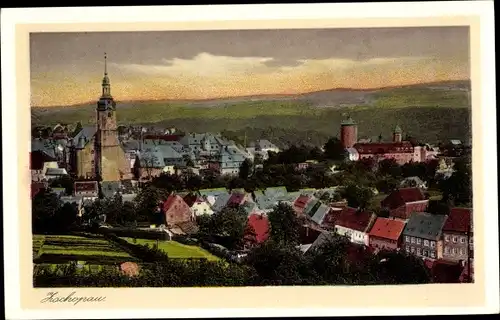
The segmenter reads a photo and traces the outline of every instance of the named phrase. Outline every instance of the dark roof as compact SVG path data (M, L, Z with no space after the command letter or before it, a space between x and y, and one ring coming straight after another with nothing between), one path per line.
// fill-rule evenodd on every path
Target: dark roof
M354 230L365 232L369 226L373 213L365 210L361 211L355 208L349 207L345 207L342 211L336 220L335 225L337 225Z
M426 200L425 196L421 189L413 187L414 188L402 188L394 191L381 201L381 206L391 209L395 209L400 207L406 203L419 201Z
M397 153L413 153L414 149L412 144L406 140L401 142L374 143L357 143L352 147L360 154L376 154Z
M299 239L301 244L313 244L322 232L320 230L306 226L301 226L299 230Z
M44 152L39 150L35 151L30 152L30 170L40 170L43 168L43 164L47 162L53 162L57 161L56 159L50 156Z
M458 263L439 259L434 261L430 263L426 263L427 267L430 269L430 273L432 278L432 282L437 283L458 283L462 272L464 268Z
M326 227L331 227L333 228L335 224L337 219L340 215L342 211L342 209L338 208L330 208L330 209L324 217L322 225Z
M197 201L198 197L196 194L190 193L186 195L185 195L183 199L189 207L192 207L196 201Z
M143 139L148 140L155 140L172 141L178 141L182 138L181 137L180 135L159 135L151 134L147 134L143 136Z
M466 208L452 208L449 213L448 218L445 223L443 227L443 231L459 232L466 233L470 231L471 227L472 209Z
M230 197L228 201L227 200L227 205L240 205L245 197L245 194L238 192L233 192Z
M447 218L447 215L436 215L428 213L420 212L414 212L410 217L403 232L404 236L411 236L431 240L436 240L440 237L442 230L444 224Z
M397 220L387 219L389 218L378 217L370 231L369 235L392 240L398 240L405 227L405 223L401 221Z

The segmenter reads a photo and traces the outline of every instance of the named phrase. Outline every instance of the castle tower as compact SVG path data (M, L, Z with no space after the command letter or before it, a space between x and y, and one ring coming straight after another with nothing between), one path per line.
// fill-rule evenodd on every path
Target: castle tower
M111 94L111 88L107 70L107 57L105 53L104 76L102 82L102 93L97 105L96 111L97 129L95 140L95 160L94 158L96 177L101 181L118 181L130 178L130 165L128 165L124 152L119 142L118 136L116 116L116 103Z
M357 143L357 125L351 117L347 118L349 119L343 120L341 122L341 126L340 139L342 144L344 148L349 148L353 147L353 145Z
M402 130L399 125L396 125L396 126L393 132L393 142L400 143L398 142L402 142Z

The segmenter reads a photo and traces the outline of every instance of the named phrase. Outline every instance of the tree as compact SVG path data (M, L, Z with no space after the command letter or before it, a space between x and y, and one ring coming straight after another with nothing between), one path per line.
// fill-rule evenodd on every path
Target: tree
M65 193L69 195L73 194L74 188L74 184L75 180L70 176L69 175L65 175L55 179L51 181L50 186L52 188L63 188L65 189Z
M332 160L341 161L345 159L345 150L341 142L338 138L334 137L332 137L325 143L324 148L324 154L325 158Z
M280 243L271 240L265 242L251 251L246 259L247 263L255 269L258 276L257 283L260 285L302 285L313 284L318 282L318 278L302 253L293 246Z
M239 177L244 180L248 178L252 172L253 171L252 166L253 168L253 164L251 160L249 159L245 159L240 166L239 171Z
M293 245L299 245L299 237L298 237L300 226L296 213L290 205L285 203L280 203L268 214L268 218L270 225L270 238L277 243L281 243Z
M342 197L347 200L349 206L362 209L366 208L373 197L373 192L370 188L362 187L352 184L347 185L341 192Z
M210 232L211 234L220 237L229 249L233 249L240 248L243 242L243 239L247 225L247 213L242 208L227 206L220 211L211 215Z
M427 211L430 213L438 215L448 215L450 211L450 208L447 203L446 203L442 201L431 200L430 202L429 200L429 205Z
M121 213L119 218L120 222L121 223L125 225L130 226L136 225L137 221L137 211L135 206L133 202L127 201L125 202L124 202L121 208Z
M157 222L159 213L157 210L160 204L165 197L165 194L159 189L153 186L147 186L146 188L142 189L134 200L137 210L138 219L153 222Z
M189 155L186 154L182 156L184 163L185 161L185 166L188 167L194 167L195 165L193 161Z
M383 175L390 175L395 178L400 177L402 173L401 167L398 164L395 159L385 159L379 162L379 173Z
M62 231L66 231L70 229L77 221L77 208L75 204L69 203L65 203L63 206L59 207L51 221L51 225L53 230Z
M443 194L443 202L450 202L456 205L460 204L470 206L472 202L472 175L470 163L469 163L463 159L455 162L454 168L455 172L454 171L450 178L443 180L439 183L439 188Z
M56 194L52 193L50 189L43 189L33 198L32 203L32 224L33 232L44 232L51 231L54 227L52 223L54 220L54 218L61 205L60 201Z

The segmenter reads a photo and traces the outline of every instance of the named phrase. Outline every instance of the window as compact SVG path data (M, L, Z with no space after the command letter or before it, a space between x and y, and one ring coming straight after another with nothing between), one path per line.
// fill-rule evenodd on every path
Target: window
M406 252L410 253L408 252L410 252L410 248L408 247L406 247Z
M457 243L458 241L458 237L457 236L453 236L452 241L453 239L453 243Z
M458 252L458 248L453 248L453 254L455 254L455 256Z
M430 258L435 258L436 256L435 252L433 250L430 255L432 257Z
M428 255L428 250L424 250L423 253L423 254L426 258Z
M421 239L419 238L417 238L416 241L417 244L421 244Z
M473 238L471 238L473 237L469 238L469 244L473 244Z
M449 242L450 240L450 236L449 235L445 235L444 238L445 242Z
M461 248L460 251L461 254L464 255L465 255L466 251L465 248Z
M446 254L449 254L450 253L450 249L447 247L445 247L445 250L444 250Z
M410 248L411 253L414 253L415 252L415 248L413 247Z
M435 241L431 241L430 244L431 248L434 248L436 246L436 242Z
M420 255L421 255L421 248L417 248L417 254Z
M424 246L429 246L429 241L428 240L424 240Z
M462 244L466 243L466 238L465 237L461 237L460 240L460 241Z
M108 112L108 117L111 117L112 115L112 113L110 112Z
M411 243L414 244L415 242L415 238L413 237L411 237Z

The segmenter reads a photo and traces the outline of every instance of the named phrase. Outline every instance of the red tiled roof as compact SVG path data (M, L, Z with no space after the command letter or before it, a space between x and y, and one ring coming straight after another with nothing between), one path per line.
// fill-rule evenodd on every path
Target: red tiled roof
M309 196L305 195L301 195L295 200L294 205L294 206L302 209L305 208L305 207L311 198Z
M245 194L241 193L233 193L230 197L227 203L227 205L240 205L244 199L245 198Z
M356 143L353 147L357 150L359 154L376 154L399 153L413 153L414 149L412 145L409 141L403 141L399 143L392 142L382 143Z
M57 160L53 158L48 155L42 151L37 150L37 151L30 152L30 170L40 170L43 168L43 164L46 162L53 162Z
M385 199L381 201L381 206L386 207L390 209L395 209L405 204L405 203L419 201L426 200L425 196L422 191L418 188L402 188L392 192L392 193L388 195Z
M447 261L440 259L433 261L426 260L425 264L430 270L431 275L433 282L438 283L458 283L463 267L459 263Z
M365 232L369 225L372 216L372 212L366 211L359 211L355 208L347 207L342 210L335 223L335 224L349 229Z
M255 233L255 238L258 243L264 242L268 238L269 226L269 222L267 218L261 215L257 214L253 214L249 216L248 221L248 225L252 227Z
M163 208L165 212L169 210L174 203L180 198L180 196L171 194L163 204Z
M464 208L452 208L445 223L443 227L443 231L461 232L464 233L468 232L470 227L471 227L472 209Z
M337 219L340 215L342 211L342 209L338 208L330 208L323 221L323 225L327 226L332 227L334 226Z
M401 221L389 219L388 218L378 217L375 222L369 233L369 236L373 236L393 240L398 240L405 226L405 223Z

